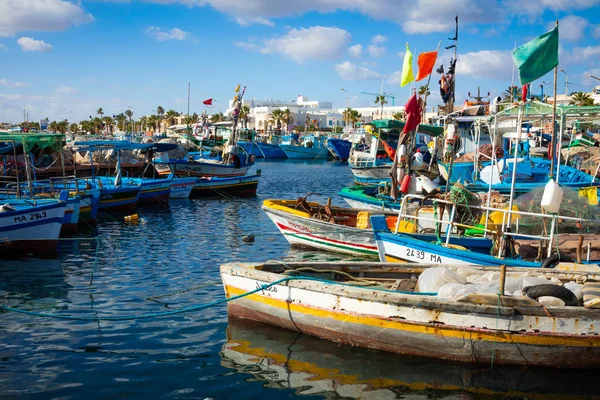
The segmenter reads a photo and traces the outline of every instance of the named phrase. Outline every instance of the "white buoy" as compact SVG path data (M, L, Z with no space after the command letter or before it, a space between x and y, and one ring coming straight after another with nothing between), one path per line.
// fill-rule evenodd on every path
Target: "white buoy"
M544 191L541 202L541 207L546 211L552 213L556 213L559 211L562 201L564 192L562 188L558 185L554 179L550 179L546 185Z
M417 191L419 191L419 186L421 190L421 192L433 193L432 192L437 188L435 184L428 178L424 176L421 176L417 178Z

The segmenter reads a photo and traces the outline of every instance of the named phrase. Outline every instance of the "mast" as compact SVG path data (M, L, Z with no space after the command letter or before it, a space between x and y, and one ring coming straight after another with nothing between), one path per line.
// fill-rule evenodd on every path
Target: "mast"
M189 125L190 107L190 82L188 82L188 88L187 105L187 109L186 128L186 133L189 134Z
M557 88L558 68L558 64L554 69L554 95L552 119L552 131L551 142L550 146L551 150L549 153L551 160L551 167L549 173L551 179L554 174L555 160L557 152L556 149L556 123L557 93ZM559 22L560 21L556 20L556 26L558 27Z
M448 39L455 42L451 45L444 48L448 49L454 48L454 69L452 79L452 88L451 86L452 95L447 105L447 114L451 114L453 112L455 99L456 68L457 58L458 31L458 15L455 16L455 37Z

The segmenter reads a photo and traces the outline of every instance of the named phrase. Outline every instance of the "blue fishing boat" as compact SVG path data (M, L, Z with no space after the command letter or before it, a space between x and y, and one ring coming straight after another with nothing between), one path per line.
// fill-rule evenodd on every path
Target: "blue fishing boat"
M296 140L290 137L290 139L282 143L280 147L290 159L326 159L334 157L329 152L326 146L327 136L321 135L305 135Z
M255 197L261 174L259 169L256 174L237 177L204 177L198 179L192 190L191 197L222 197L226 198L237 197Z
M352 148L352 142L348 140L335 138L330 138L327 142L327 147L335 159L344 162L346 162L350 156L350 152Z
M278 144L267 143L261 142L255 142L260 154L266 159L283 159L288 158L286 154L280 147Z

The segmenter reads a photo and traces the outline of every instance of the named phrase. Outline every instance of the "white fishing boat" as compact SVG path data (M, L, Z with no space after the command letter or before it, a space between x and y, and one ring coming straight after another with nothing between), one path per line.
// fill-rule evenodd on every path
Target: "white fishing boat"
M420 285L431 286L431 274L425 274L429 268L412 264L349 263L295 263L269 262L261 264L230 263L221 266L220 271L231 317L250 319L341 343L403 354L470 363L501 364L582 369L600 367L600 308L600 298L593 294L583 304L573 290L588 294L600 281L598 265L589 270L576 265L547 270L537 276L533 286L523 286L532 278L530 269L472 268L452 273L479 279L491 279L495 293L471 293L455 298L446 298L438 292L421 292ZM517 294L505 292L514 283L523 289ZM582 288L574 279L585 283ZM552 302L541 297L553 297Z

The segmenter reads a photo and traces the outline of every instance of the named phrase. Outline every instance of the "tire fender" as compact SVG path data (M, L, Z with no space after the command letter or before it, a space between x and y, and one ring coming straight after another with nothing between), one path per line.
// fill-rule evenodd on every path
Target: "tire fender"
M565 287L551 284L541 284L543 285L528 286L523 289L523 294L530 298L536 300L541 297L548 296L557 298L565 302L565 306L576 306L580 303L577 298L573 292Z

